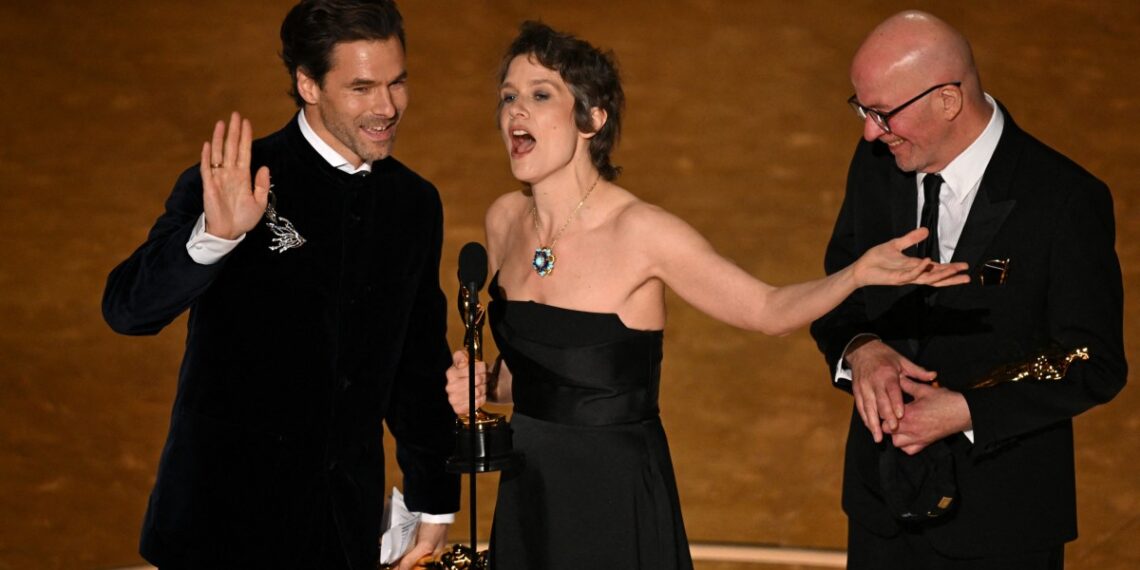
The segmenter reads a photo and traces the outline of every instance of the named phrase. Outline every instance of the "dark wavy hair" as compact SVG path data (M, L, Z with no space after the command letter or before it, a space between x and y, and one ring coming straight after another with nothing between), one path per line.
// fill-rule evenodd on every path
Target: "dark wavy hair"
M508 48L501 62L499 77L500 84L504 81L510 64L518 56L529 56L545 67L558 72L574 97L574 119L579 131L585 133L594 132L590 110L596 106L606 113L606 122L590 140L589 149L592 162L604 179L611 181L620 176L621 168L612 164L610 156L618 141L621 129L621 114L624 104L624 95L619 74L612 51L602 52L587 42L571 35L559 32L540 22L527 21L520 25L520 32Z
M331 66L331 54L337 43L364 40L386 40L392 37L398 37L402 47L406 48L402 17L393 0L303 0L292 8L283 21L280 32L282 47L280 55L291 76L290 94L299 108L305 104L297 89L297 70L300 69L323 86L323 81Z

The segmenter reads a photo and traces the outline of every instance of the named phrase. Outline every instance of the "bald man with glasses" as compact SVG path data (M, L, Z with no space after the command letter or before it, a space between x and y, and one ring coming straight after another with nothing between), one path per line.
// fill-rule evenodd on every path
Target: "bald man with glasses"
M967 262L972 283L936 293L922 286L862 289L811 328L831 370L834 384L855 396L844 471L843 506L849 518L848 563L851 569L1063 569L1065 543L1077 538L1072 417L1113 398L1125 384L1127 372L1122 339L1123 298L1111 196L1104 183L1019 128L1008 111L983 90L968 41L957 31L931 14L909 11L892 16L872 31L854 57L850 76L856 92L848 101L864 128L850 166L846 195L825 257L829 274L847 265L869 247L920 225L930 228L930 240L917 246L915 254L944 262ZM994 369L1055 348L1088 348L1089 360L1075 362L1060 381L1007 383L985 388L970 388Z

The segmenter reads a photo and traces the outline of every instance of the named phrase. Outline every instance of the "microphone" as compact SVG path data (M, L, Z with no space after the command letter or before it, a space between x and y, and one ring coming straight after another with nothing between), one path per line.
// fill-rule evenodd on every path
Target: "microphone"
M487 278L488 260L485 248L479 242L469 242L463 246L459 255L458 276L461 286L468 289L469 294L476 295L483 287Z
M478 293L482 288L486 280L488 263L486 251L482 245L477 242L468 242L461 250L459 257L458 277L460 284L458 299L458 308L465 325L464 345L472 359L482 359L482 335L481 326L483 322L484 313L478 299Z

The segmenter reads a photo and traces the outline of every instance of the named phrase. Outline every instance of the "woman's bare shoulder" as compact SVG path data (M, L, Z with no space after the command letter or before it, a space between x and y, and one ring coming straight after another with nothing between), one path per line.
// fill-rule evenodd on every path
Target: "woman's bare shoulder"
M488 208L485 214L485 232L492 270L497 270L500 264L499 260L509 247L509 236L515 231L520 220L524 219L531 206L531 198L519 190L500 195Z
M633 234L651 234L661 237L673 234L677 232L687 233L694 230L679 217L660 206L642 200L628 193L629 199L620 204L616 209L615 218L615 227L619 232Z
M485 223L488 234L507 231L512 223L524 212L530 208L531 202L530 198L520 190L500 195L488 208L485 215Z

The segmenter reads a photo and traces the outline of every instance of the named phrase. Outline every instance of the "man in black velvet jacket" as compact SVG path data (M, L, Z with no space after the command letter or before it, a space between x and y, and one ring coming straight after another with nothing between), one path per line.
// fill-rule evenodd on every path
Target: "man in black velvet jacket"
M443 467L453 447L453 415L446 400L444 371L451 362L446 340L446 301L438 282L442 229L441 203L436 188L389 155L407 101L402 20L393 3L385 0L316 0L294 6L282 25L282 56L290 72L299 113L281 130L251 144L251 125L235 113L227 127L219 121L198 165L183 172L145 243L111 273L104 296L104 316L113 329L124 334L156 334L189 307L188 337L168 434L142 532L141 553L163 570L187 568L375 568L385 485L382 420L395 436L408 509L425 514L416 545L400 568L441 546L458 503L459 481Z
M936 235L923 255L970 265L971 284L932 293L915 287L862 289L811 328L839 386L852 390L856 401L847 441L842 504L849 517L848 564L851 569L1051 569L1063 567L1064 543L1076 538L1076 521L1072 417L1115 397L1126 381L1122 334L1122 280L1114 245L1112 199L1105 184L1020 129L1005 108L983 92L968 42L944 22L922 12L906 12L890 18L869 34L850 67L856 93L850 102L864 122L864 133L850 166L846 196L826 253L829 273L847 265L869 247L924 222ZM891 444L914 462L936 448L952 459L946 474L958 490L944 515L915 522L902 521L890 505L895 495L879 461L896 453ZM1062 381L1009 383L970 390L969 385L1000 365L1023 359L1057 344L1064 349L1088 348L1091 359L1074 363Z

